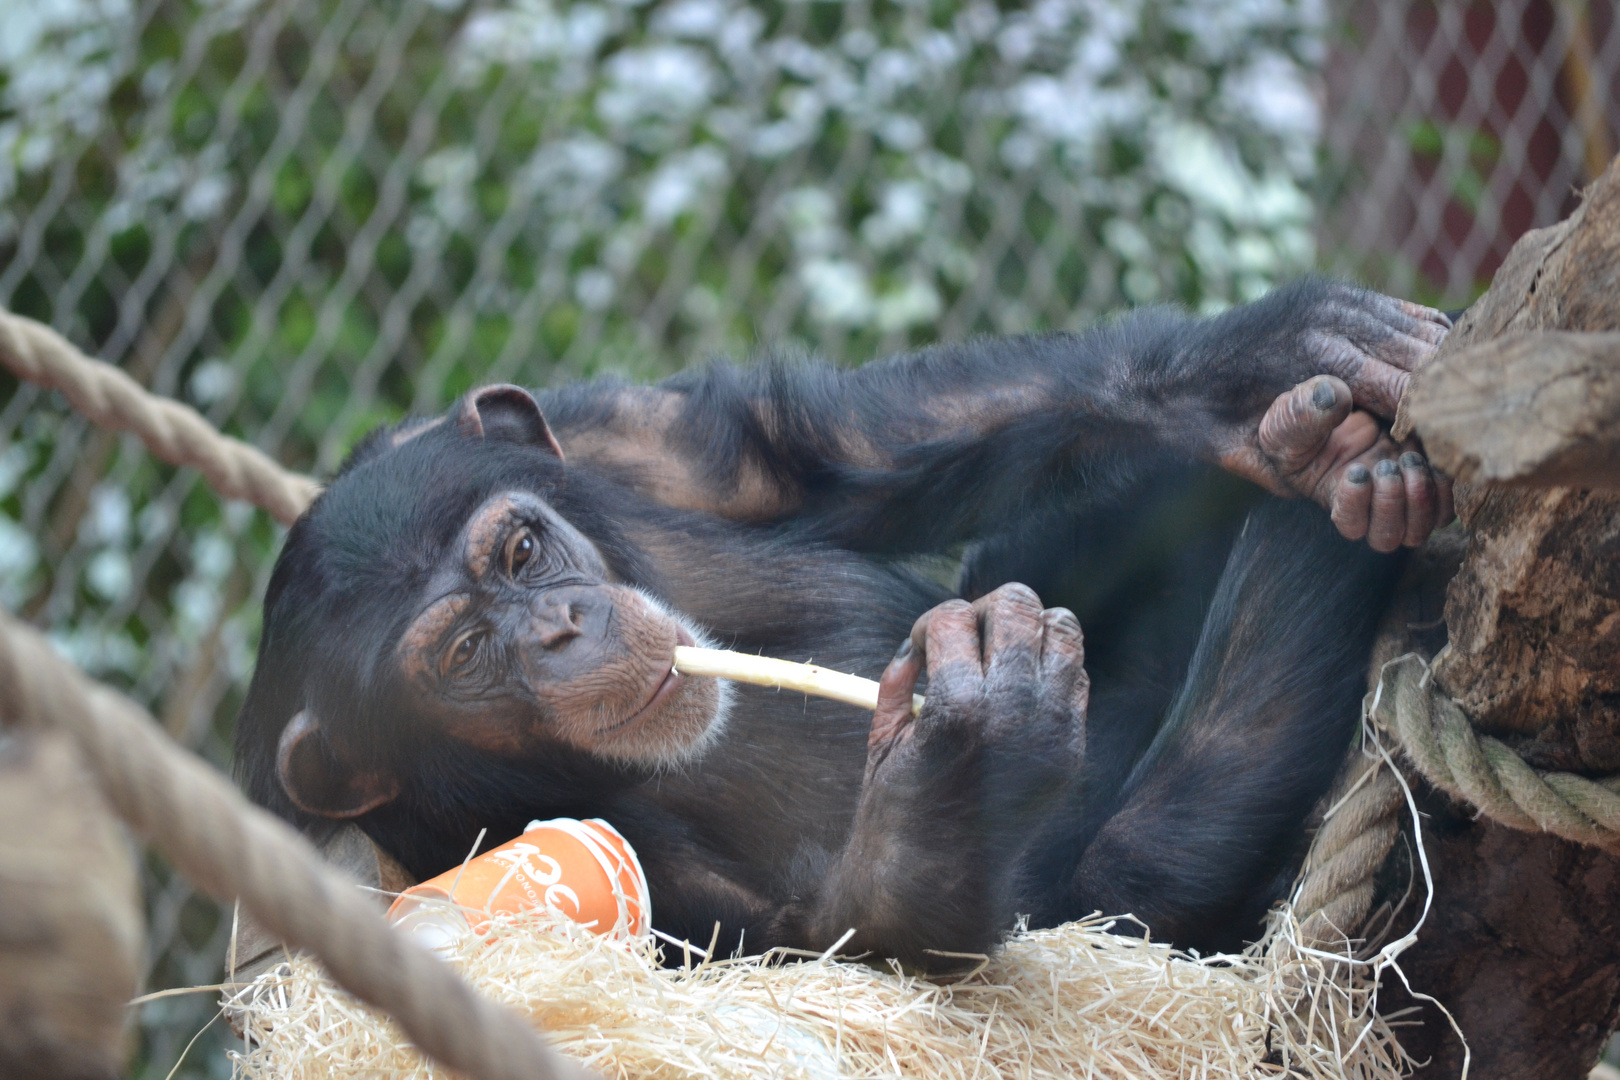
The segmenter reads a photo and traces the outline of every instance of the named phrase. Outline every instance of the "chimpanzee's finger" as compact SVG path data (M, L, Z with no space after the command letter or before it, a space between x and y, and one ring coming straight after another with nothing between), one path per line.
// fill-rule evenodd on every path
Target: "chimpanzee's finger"
M913 645L920 650L929 680L929 698L944 703L966 696L976 696L983 673L982 645L976 613L968 602L959 599L943 602L919 619L912 632Z
M1392 458L1384 458L1373 466L1373 491L1371 512L1368 524L1367 539L1370 547L1381 553L1393 552L1400 547L1406 534L1406 490L1397 462Z
M928 627L938 607L925 612L915 620L909 638L913 650L918 661L926 665L927 647L927 635ZM958 601L947 601L947 603L954 603Z
M1396 303L1408 314L1421 321L1434 324L1444 331L1449 331L1453 326L1453 320L1443 312L1437 309L1405 300L1397 300Z
M1371 470L1360 461L1349 465L1342 473L1332 496L1330 517L1340 534L1351 540L1359 540L1366 536L1371 509L1373 490Z
M1330 510L1335 504L1344 468L1385 440L1377 420L1369 412L1350 409L1348 387L1335 377L1323 376L1279 398L1262 420L1253 445L1268 471L1259 481L1277 494L1305 495ZM1301 402L1309 401L1312 409L1329 403L1329 391L1333 394L1332 403L1314 424ZM1342 415L1342 419L1323 435L1323 428Z
M1340 334L1373 362L1386 364L1406 372L1417 371L1435 350L1446 332L1433 323L1421 322L1396 309L1381 318L1372 317L1364 313L1357 318L1347 321Z
M986 677L997 685L1031 687L1036 678L1041 646L1042 624L1042 604L1036 592L1021 583L1006 583L972 604L979 622Z
M1053 608L1041 612L1042 642L1040 665L1040 677L1044 685L1065 695L1070 713L1075 720L1083 720L1089 700L1089 676L1085 669L1084 637L1080 623L1073 612L1065 608Z
M1292 481L1317 463L1334 430L1351 412L1353 406L1351 390L1340 378L1324 375L1305 381L1273 402L1260 422L1256 438L1260 450L1284 478ZM1305 477L1297 486L1314 487L1314 477Z
M1418 370L1435 350L1437 343L1424 336L1403 332L1399 332L1373 346L1371 352L1381 361L1410 372ZM1420 324L1424 326L1431 326L1434 324Z
M1430 532L1443 527L1451 522L1455 515L1453 499L1453 482L1451 478L1438 470L1425 456L1424 463L1432 484L1433 496L1433 514ZM1410 437L1402 443L1403 457L1403 469L1405 453L1415 453L1423 457L1423 448L1417 437Z
M1368 354L1346 337L1314 331L1305 335L1306 345L1318 371L1341 378L1349 386L1356 404L1386 418L1393 417L1410 378L1410 373Z
M1083 669L1085 659L1084 636L1080 622L1073 612L1066 608L1049 608L1041 613L1041 645L1040 666L1043 674L1078 667Z
M1403 540L1404 546L1419 547L1434 529L1437 505L1437 496L1433 477L1423 454L1408 449L1398 460L1405 493L1405 518L1406 530Z
M1387 420L1392 420L1411 380L1411 372L1372 357L1364 357L1362 365L1355 375L1345 380L1350 386L1357 405Z
M877 705L869 733L868 752L890 746L908 730L913 718L911 708L914 689L923 669L921 657L908 637L880 678Z
M1438 345L1452 326L1451 320L1442 312L1433 308L1370 291L1358 290L1347 303L1352 309L1372 315L1385 327L1417 338L1431 345Z
M1399 334L1413 339L1420 344L1422 352L1432 351L1445 338L1450 328L1450 320L1440 311L1392 298L1384 297L1386 310L1380 312L1384 325Z

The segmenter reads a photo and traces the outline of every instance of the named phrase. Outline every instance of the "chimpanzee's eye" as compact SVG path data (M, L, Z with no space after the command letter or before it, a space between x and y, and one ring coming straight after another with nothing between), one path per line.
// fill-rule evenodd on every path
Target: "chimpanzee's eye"
M536 549L536 541L529 529L523 529L516 536L510 547L509 564L509 573L515 577L532 558Z
M461 638L454 646L448 660L448 669L452 672L464 667L473 660L477 653L485 636L485 632L480 630L470 632Z

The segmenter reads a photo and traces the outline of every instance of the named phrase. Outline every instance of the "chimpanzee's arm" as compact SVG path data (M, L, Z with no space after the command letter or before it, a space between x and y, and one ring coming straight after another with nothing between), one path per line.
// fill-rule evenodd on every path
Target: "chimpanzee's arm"
M1257 933L1265 911L1277 897L1278 876L1289 872L1302 851L1305 820L1313 803L1328 787L1355 732L1371 641L1403 563L1345 541L1306 506L1268 500L1251 514L1222 576L1186 680L1150 748L1136 764L1081 859L1057 918L1075 918L1097 910L1133 914L1151 927L1154 936L1205 951L1236 949Z
M853 944L934 972L963 967L962 958L937 953L987 953L1012 924L1016 911L1020 864L1053 812L1071 792L1083 760L1089 688L1081 628L1071 611L1043 608L1034 591L1011 583L972 603L951 600L925 614L884 674L869 741L866 776L848 848L829 876L811 925L817 940L858 927ZM915 682L927 670L927 701L914 719L910 707Z
M1216 461L1281 493L1307 493L1328 505L1364 493L1353 485L1342 498L1335 488L1350 468L1368 497L1389 495L1390 478L1350 463L1379 437L1376 424L1359 412L1368 435L1357 446L1319 451L1327 433L1357 405L1391 416L1412 368L1446 333L1444 315L1344 285L1311 278L1211 320L1151 309L1087 333L987 339L927 349L849 371L807 364L709 367L650 388L594 383L548 395L543 405L568 457L609 469L664 502L748 521L807 520L841 543L865 550L927 550L985 533L1036 501L1104 488L1161 457ZM1296 462L1261 438L1260 422L1282 393L1316 375L1334 376L1313 400L1331 421Z
M959 600L940 605L919 620L906 647L885 672L870 736L865 777L846 849L765 892L739 884L746 875L713 855L667 820L647 823L664 834L635 836L652 887L655 923L665 932L705 946L718 920L722 955L742 944L751 951L786 946L820 953L853 931L841 951L899 959L914 968L940 972L972 964L956 954L988 953L1014 921L1019 863L1079 774L1089 687L1080 627L1071 612L1043 609L1035 593L1021 585L1006 585L971 605ZM911 713L912 691L926 664L928 701L914 719Z

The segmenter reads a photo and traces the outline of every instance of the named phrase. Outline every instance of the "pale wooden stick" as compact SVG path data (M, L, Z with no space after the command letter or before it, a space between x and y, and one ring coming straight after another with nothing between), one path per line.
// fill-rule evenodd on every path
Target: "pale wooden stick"
M675 646L674 668L679 674L723 678L755 685L795 691L839 701L866 709L876 710L879 684L875 681L809 664L798 663L731 651L682 646ZM912 715L920 711L925 698L914 694L912 700Z

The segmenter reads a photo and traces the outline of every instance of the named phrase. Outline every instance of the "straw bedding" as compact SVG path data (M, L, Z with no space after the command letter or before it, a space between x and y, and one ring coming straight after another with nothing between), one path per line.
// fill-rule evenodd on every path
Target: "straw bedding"
M498 921L482 940L469 934L455 946L453 960L475 987L531 1017L559 1049L611 1078L920 1077L968 1080L1021 1077L1212 1078L1292 1075L1378 1080L1403 1075L1411 1067L1382 1017L1364 967L1292 946L1293 921L1286 911L1275 917L1268 939L1241 956L1199 958L1108 930L1117 923L1094 918L1049 930L1018 933L973 975L948 986L848 961L781 957L707 961L693 949L682 968L661 968L655 945L618 943L540 914ZM229 1009L247 1035L234 1067L243 1080L321 1080L354 1077L441 1077L387 1020L332 985L313 960L297 956L236 995Z

